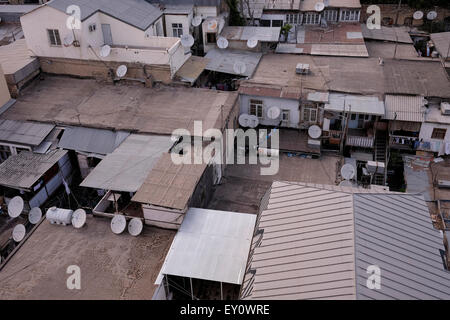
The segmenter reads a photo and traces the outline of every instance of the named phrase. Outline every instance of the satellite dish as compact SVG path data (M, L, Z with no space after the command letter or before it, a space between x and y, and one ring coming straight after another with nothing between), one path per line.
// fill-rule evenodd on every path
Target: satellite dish
M416 20L421 20L423 18L424 14L422 11L416 11L415 13L414 11L413 18Z
M127 71L127 66L125 65L121 65L117 68L116 73L116 75L120 78L124 77L126 75Z
M319 139L322 134L322 130L319 126L315 125L313 125L309 127L308 132L309 136L313 139Z
M111 228L112 232L116 234L120 234L125 230L126 226L126 220L124 216L122 215L115 215L113 219L111 221Z
M233 67L233 71L234 70L236 74L241 74L241 75L245 73L246 69L246 64L244 62L240 61L236 61Z
M254 48L256 47L258 43L258 39L254 38L251 38L247 40L247 46L250 48Z
M429 13L428 11L427 18L429 20L433 20L437 18L437 12L435 11L430 11Z
M85 210L81 209L78 209L73 213L71 222L74 227L74 228L79 229L83 227L85 225L86 221L86 214Z
M267 114L268 118L273 119L273 120L278 119L281 113L281 109L279 107L273 106L268 109Z
M14 227L12 234L13 239L15 242L19 242L23 240L26 234L26 229L24 225L23 224L19 224Z
M8 213L11 218L15 218L19 216L22 212L24 208L24 203L23 199L19 196L16 196L10 200L8 207Z
M111 52L111 47L109 45L105 45L101 47L100 52L100 56L104 58L109 56Z
M321 2L317 2L319 3L316 3L314 7L315 9L315 11L320 12L324 10L325 6L325 4Z
M209 21L207 25L208 29L212 31L216 30L217 26L217 20L213 20Z
M64 46L68 47L72 45L75 40L74 35L71 33L69 33L64 39L63 41L64 45Z
M194 40L193 36L189 34L184 34L186 35L182 35L181 39L181 43L183 47L190 48L194 44Z
M251 115L247 118L249 119L248 124L249 127L251 128L255 128L259 125L259 121L258 117L254 115Z
M355 187L355 186L351 181L345 180L343 181L341 181L339 185L341 187Z
M228 40L222 36L218 38L217 42L217 46L221 49L226 49L228 46Z
M42 217L42 212L40 208L39 207L35 207L31 209L28 216L29 222L34 225L38 223L41 219Z
M353 165L349 164L346 164L342 166L341 171L341 176L346 180L350 180L354 178L356 173L354 168Z
M192 25L195 27L199 26L202 22L202 17L200 16L195 16L192 20Z
M132 218L128 225L128 232L133 236L137 236L141 233L143 229L143 225L142 220L137 218Z
M246 114L242 114L241 116L240 114L239 120L239 124L243 127L249 127L250 115Z

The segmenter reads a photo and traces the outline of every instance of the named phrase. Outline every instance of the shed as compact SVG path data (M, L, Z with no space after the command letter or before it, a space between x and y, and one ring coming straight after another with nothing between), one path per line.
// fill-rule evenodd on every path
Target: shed
M218 49L213 49L207 52L205 57L209 60L207 65L205 69L207 70L230 74L239 75L248 77L252 76L255 70L258 65L262 55L261 53L245 51L236 50ZM241 71L239 68L235 67L238 62L245 64L245 68Z

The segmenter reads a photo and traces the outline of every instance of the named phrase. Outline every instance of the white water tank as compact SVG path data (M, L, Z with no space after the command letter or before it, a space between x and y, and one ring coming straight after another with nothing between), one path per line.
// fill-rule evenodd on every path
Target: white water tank
M72 216L73 212L73 210L63 209L55 207L53 207L48 210L46 214L46 218L51 224L70 225L71 223Z

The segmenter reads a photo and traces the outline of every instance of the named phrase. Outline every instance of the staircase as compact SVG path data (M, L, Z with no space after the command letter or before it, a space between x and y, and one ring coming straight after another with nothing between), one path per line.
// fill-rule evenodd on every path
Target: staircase
M375 158L374 160L378 162L383 162L385 165L385 172L381 173L375 173L373 177L372 184L381 185L385 186L386 182L387 158L387 131L382 131L380 130L376 132L375 145Z

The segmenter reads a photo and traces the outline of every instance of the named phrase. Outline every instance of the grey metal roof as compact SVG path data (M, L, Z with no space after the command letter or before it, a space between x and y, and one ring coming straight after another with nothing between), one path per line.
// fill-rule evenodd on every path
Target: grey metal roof
M58 145L59 149L60 148L84 152L94 153L104 155L111 153L128 137L130 133L125 131L114 131L91 128L77 127L67 127Z
M46 154L40 154L27 151L23 151L17 155L13 155L0 165L0 185L3 186L19 189L30 189L43 175L68 152L65 150L53 150Z
M232 74L240 75L249 77L252 76L255 70L258 65L262 55L261 53L246 51L235 50L225 49L212 49L206 54L205 58L209 59L208 63L205 69L207 70L225 73ZM237 62L243 62L245 65L245 71L241 74L235 71L235 67L234 67Z
M162 15L162 11L145 0L52 0L46 4L65 13L67 9L70 5L78 5L81 10L81 21L85 20L95 13L100 12L106 14L142 30L146 30L152 24Z
M345 110L351 113L362 114L378 115L383 116L385 115L385 109L384 102L379 100L379 98L375 96L364 96L344 94L332 93L329 96L329 103L325 104L324 110L341 112Z
M237 40L246 41L250 39L255 39L262 42L278 42L280 34L281 28L279 27L269 27L239 26L225 26L220 34L228 40Z
M450 299L450 273L445 270L439 250L444 250L443 240L438 231L433 228L426 203L419 195L375 191L354 188L283 182L273 182L267 207L262 210L249 256L250 267L246 272L240 297L247 299ZM367 268L370 264L381 267L381 290L369 290L366 285L368 277Z
M149 0L147 1L153 4L176 5L186 5L205 6L212 6L217 7L215 6L220 6L221 0Z
M369 29L366 24L361 24L362 31L364 38L368 39L384 41L387 41L403 43L413 43L411 38L406 27L391 27L381 26L381 29Z
M416 96L394 95L386 95L385 102L386 114L384 118L390 120L406 121L417 122L421 122L425 121L425 111L424 106L427 102L423 96Z
M433 42L436 48L441 56L442 57L446 59L450 57L450 49L449 51L450 45L450 32L444 32L440 33L434 33L430 35L431 39Z
M439 249L443 251L443 240L439 232L433 228L428 208L423 199L415 195L363 194L354 194L356 271L357 279L357 299L450 299L450 272L445 271ZM378 265L381 270L381 290L371 290L366 287L367 275L366 270L369 265Z
M238 284L242 283L256 219L256 215L241 213L210 210L206 209L190 208L187 213L174 239L161 270L160 275L172 275L227 283Z
M52 130L56 126L49 124L38 123L32 122L26 122L10 120L0 120L0 141L4 142L29 146L39 146L42 142Z
M142 184L150 171L159 158L164 152L168 152L173 144L170 136L143 135L137 134L130 134L123 142L113 153L107 155L93 170L79 186L99 189L128 192L136 192Z

